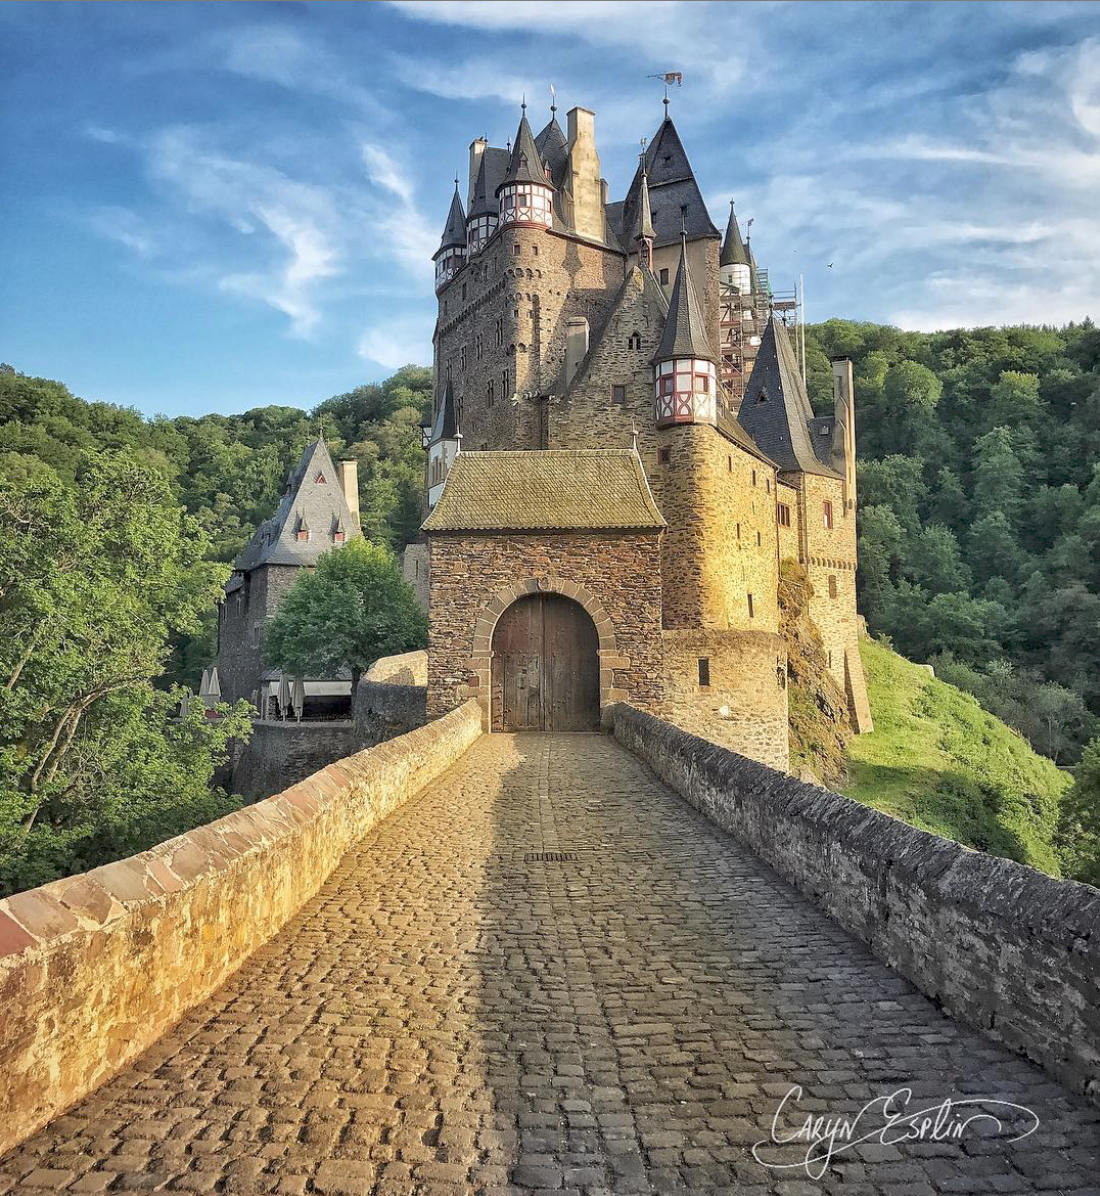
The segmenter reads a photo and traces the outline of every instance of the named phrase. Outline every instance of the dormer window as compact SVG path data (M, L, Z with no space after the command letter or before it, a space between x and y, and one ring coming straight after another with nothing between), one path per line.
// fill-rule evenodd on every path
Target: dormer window
M297 541L304 542L309 541L310 537L310 533L308 529L304 528L300 528L296 534Z
M323 473L318 473L314 479L314 483L320 485L328 484Z
M333 534L334 543L343 543L346 539L346 533L342 530L336 530Z

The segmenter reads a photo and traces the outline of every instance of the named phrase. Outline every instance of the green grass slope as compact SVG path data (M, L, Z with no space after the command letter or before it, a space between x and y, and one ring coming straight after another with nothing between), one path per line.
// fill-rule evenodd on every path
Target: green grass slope
M981 708L975 699L901 657L881 643L864 639L861 646L875 728L873 733L853 738L848 748L849 781L842 790L851 797L913 825L986 852L1020 861L1058 877L1060 869L1053 841L1061 795L1071 782L1069 775L1032 750L1024 738Z

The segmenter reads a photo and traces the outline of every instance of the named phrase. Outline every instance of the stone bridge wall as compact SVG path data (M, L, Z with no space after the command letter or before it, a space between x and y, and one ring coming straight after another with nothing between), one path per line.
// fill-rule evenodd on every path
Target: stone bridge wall
M705 741L622 703L613 708L614 734L684 798L749 849L955 1017L981 1029L1041 1065L1068 1086L1100 1103L1100 890L1070 881L1057 881L1024 865L970 850L816 786L805 783Z
M481 733L481 709L471 701L429 726L337 762L279 794L127 859L0 901L0 1087L6 1110L0 1122L0 1154L130 1062L192 1007L209 997L254 951L274 935L322 885L349 846L453 764Z

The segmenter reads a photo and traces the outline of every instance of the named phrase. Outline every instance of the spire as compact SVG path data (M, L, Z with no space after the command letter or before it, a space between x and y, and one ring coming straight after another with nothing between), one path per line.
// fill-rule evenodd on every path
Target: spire
M508 167L500 187L513 183L536 183L548 186L542 161L526 116L526 105L524 101L522 115Z
M717 364L718 359L710 343L706 328L705 314L692 280L687 254L686 226L681 230L681 255L661 341L652 360L654 364L679 358L692 358ZM686 221L686 216L682 215L682 221Z
M468 217L472 220L475 216L487 213L496 214L498 205L495 201L490 199L488 192L486 162L486 154L483 153L480 160L471 199L471 203Z
M456 179L455 184L455 191L452 199L440 245L435 256L450 248L466 248L466 218L459 192L459 187Z
M749 254L742 239L735 212L734 200L730 200L730 214L720 257L720 266L736 265L747 266L751 265Z
M634 241L647 241L651 250L654 236L644 151L640 155L641 182L634 229Z

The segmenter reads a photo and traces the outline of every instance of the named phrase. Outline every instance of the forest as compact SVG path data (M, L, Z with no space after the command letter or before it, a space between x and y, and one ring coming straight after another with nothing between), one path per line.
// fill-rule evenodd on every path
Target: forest
M267 406L234 415L164 418L73 396L61 382L27 376L5 365L0 368L0 893L131 851L233 807L235 799L208 785L230 729L243 726L245 711L229 711L221 732L199 720L164 723L182 685L193 686L214 652L215 600L234 556L276 504L287 473L308 441L323 433L334 453L358 460L363 531L370 539L397 550L417 534L422 473L420 424L430 404L431 371L408 365L383 383L364 385L310 407ZM830 355L848 354L855 364L860 514L860 602L870 633L965 691L1059 765L1080 771L1069 835L1086 839L1100 831L1094 790L1100 788L1100 332L1089 321L1060 328L1027 327L916 333L876 324L833 320L807 327L807 379L817 410L831 406Z

